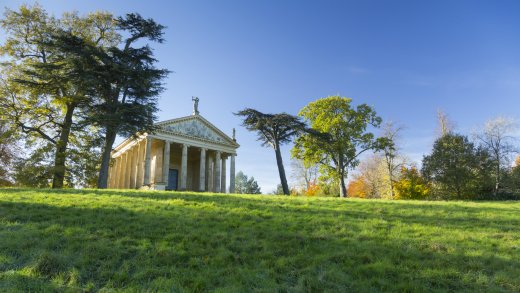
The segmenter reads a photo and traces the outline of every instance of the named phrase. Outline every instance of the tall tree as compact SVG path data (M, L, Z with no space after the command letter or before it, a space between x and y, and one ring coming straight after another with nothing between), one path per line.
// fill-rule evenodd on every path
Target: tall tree
M512 168L511 168L510 172L506 173L506 178L503 178L503 183L504 181L503 187L507 188L512 198L516 197L520 199L520 156L519 154L516 158Z
M104 138L100 169L97 184L98 188L106 188L107 184L111 151L117 135L132 136L139 132L153 132L153 124L156 118L158 94L163 90L162 81L168 74L168 70L155 68L157 61L154 57L152 49L147 45L136 48L136 44L147 40L160 43L164 42L163 35L165 27L150 19L145 19L138 14L128 14L124 17L119 17L115 23L120 33L128 36L119 47L114 46L105 51L97 53L99 59L96 79L94 85L98 102L93 108L91 120L102 129Z
M361 104L354 108L351 104L352 99L338 96L330 96L310 103L297 114L310 123L310 127L316 131L325 135L316 135L312 133L307 133L297 138L292 152L293 156L311 164L319 164L322 172L340 183L340 197L347 197L347 192L345 180L349 168L354 168L359 163L358 156L369 150L381 150L389 141L385 138L375 138L374 134L366 130L370 126L378 128L382 121L373 108L365 104Z
M356 169L359 174L360 174L360 178L363 178L365 185L365 198L391 198L393 197L391 189L392 185L390 181L390 177L388 173L386 161L385 157L378 154L373 154L362 159L359 165Z
M439 196L444 197L460 199L476 198L485 188L485 174L489 169L489 155L484 150L476 148L469 140L466 136L451 133L441 137L435 141L432 153L423 158L422 167L422 173L433 185Z
M280 149L282 144L290 142L293 137L300 132L305 130L305 123L302 122L300 118L285 113L277 114L265 114L254 109L247 108L234 114L243 117L243 126L250 131L254 131L258 133L258 140L261 141L263 146L270 146L275 150L276 158L281 183L285 196L290 194Z
M7 118L19 127L20 131L33 138L39 138L55 146L52 188L61 188L65 179L67 152L70 136L75 123L75 111L89 101L82 79L83 66L91 64L90 60L78 59L82 51L83 43L102 45L111 43L118 36L112 33L112 15L105 13L96 13L81 17L73 13L66 13L60 20L49 16L42 8L37 5L32 7L22 5L18 11L7 9L0 24L6 33L7 37L0 50L8 58L2 67L6 95L2 95L1 106L8 109ZM83 40L82 43L61 43L56 40L67 34ZM68 47L67 51L62 49Z
M514 119L503 117L497 117L487 121L481 131L477 132L476 136L482 145L492 154L494 165L494 170L495 186L493 192L494 196L496 197L501 187L501 177L502 169L510 166L511 158L513 154L518 152L517 142L513 135L518 126Z
M384 124L382 128L383 132L383 137L387 138L388 143L383 146L382 152L384 156L385 163L389 178L391 198L394 198L395 194L394 184L398 176L399 169L405 164L403 157L399 156L398 152L397 141L399 138L399 133L403 128L390 121Z

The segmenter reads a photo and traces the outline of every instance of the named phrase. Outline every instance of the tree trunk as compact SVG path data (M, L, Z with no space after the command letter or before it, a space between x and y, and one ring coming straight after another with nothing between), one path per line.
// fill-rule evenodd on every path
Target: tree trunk
M498 191L500 183L500 158L498 154L497 156L497 161L496 172L496 176L494 192L494 197L496 198L498 194Z
M340 181L340 197L345 198L347 197L347 190L346 188L344 176L341 176Z
M389 173L389 177L391 192L391 198L393 199L395 194L394 193L394 184L393 177L392 166L392 162L388 156L385 156L386 161L387 165L387 168Z
M283 164L283 162L279 146L278 142L275 147L276 159L280 178L283 191L285 195L289 195L289 190L285 172Z
M68 145L69 139L70 134L73 121L73 113L77 105L76 103L71 103L66 105L66 113L63 121L60 135L59 139L56 144L56 149L54 163L52 188L63 188L66 168L65 169L66 157L66 153Z
M341 153L338 158L338 163L336 169L337 167L337 172L340 176L340 196L341 198L345 198L349 195L347 195L347 191L345 183L345 173L343 167L343 157Z
M391 198L393 199L395 198L394 185L393 179L391 175L390 182L391 194Z
M103 147L101 164L98 178L97 187L101 189L106 189L108 186L109 166L111 157L111 153L112 149L117 133L114 127L107 127L105 138L105 142Z

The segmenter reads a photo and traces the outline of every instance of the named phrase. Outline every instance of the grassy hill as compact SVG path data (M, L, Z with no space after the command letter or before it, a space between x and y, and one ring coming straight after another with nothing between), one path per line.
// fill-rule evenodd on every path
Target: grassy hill
M333 291L424 291L520 291L520 202L483 203L479 202L435 202L338 199L326 198L301 198L270 196L128 191L0 189L0 291L75 291L109 289L136 291L302 292Z

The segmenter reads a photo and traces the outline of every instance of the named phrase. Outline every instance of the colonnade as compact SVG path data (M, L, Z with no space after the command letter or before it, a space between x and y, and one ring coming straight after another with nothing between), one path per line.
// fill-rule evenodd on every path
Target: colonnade
M139 142L118 156L109 171L109 188L132 189L146 187L157 189L167 188L169 177L171 150L172 141L164 140L164 146L162 150L162 159L160 163L158 159L161 156L156 156L152 163L152 140L159 140L148 136L147 138ZM218 150L212 150L202 147L191 146L188 144L181 144L182 149L178 185L178 190L187 190L188 168L188 150L199 150L200 161L198 179L198 186L191 186L191 189L198 191L208 191L226 193L227 170L226 165L227 158L230 158L229 179L229 193L235 193L235 154L231 153L225 153ZM152 168L155 168L153 174L161 174L160 179L155 176L152 177ZM158 173L156 171L162 167L162 172ZM209 150L213 156L208 155Z
M131 148L114 159L113 163L109 170L108 188L129 189L133 189L142 187L147 175L149 179L149 173L142 171L150 169L150 165L145 166L144 155L150 151L152 142L148 143L141 141Z

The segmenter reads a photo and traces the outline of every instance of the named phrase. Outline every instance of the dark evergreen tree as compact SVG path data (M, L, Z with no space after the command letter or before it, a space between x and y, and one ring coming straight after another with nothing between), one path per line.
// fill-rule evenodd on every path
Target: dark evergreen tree
M161 80L167 76L168 71L164 69L159 69L155 67L157 61L153 56L153 50L147 45L140 47L134 47L138 41L146 40L163 43L163 31L165 27L150 19L144 19L138 14L127 14L125 18L121 17L117 18L117 27L122 34L129 35L124 41L122 48L113 46L107 52L100 52L99 57L100 61L96 70L97 79L94 85L98 102L94 107L90 119L102 129L104 138L99 175L97 184L98 188L106 188L108 175L111 151L117 135L132 136L139 132L152 132L157 110L157 96L163 89Z
M285 195L289 195L289 190L282 158L281 153L280 146L285 143L290 142L293 137L300 132L306 130L305 123L298 117L284 113L278 114L265 114L251 108L247 108L234 114L243 117L243 126L250 131L255 131L258 135L258 140L262 142L262 146L270 146L275 150L276 158L281 184Z

